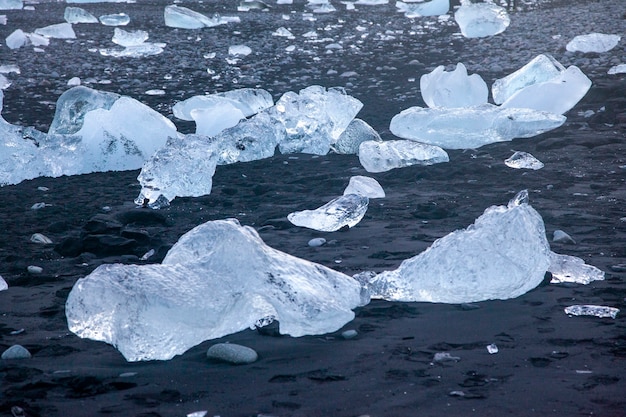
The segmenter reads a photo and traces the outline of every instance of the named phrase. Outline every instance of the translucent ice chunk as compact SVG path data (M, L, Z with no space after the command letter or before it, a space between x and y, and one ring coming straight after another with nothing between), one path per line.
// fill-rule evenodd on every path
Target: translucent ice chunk
M351 194L356 194L364 197L371 198L385 198L385 193L382 187L374 178L362 176L354 176L349 179L349 184L344 191L344 195Z
M558 76L548 81L533 84L517 91L505 101L501 105L502 108L525 108L554 113L555 114L563 114L575 106L585 95L590 88L592 84L591 80L576 66L570 66L559 74Z
M280 321L280 333L297 337L335 331L354 318L353 308L368 302L362 295L360 285L352 278L323 266L291 256L267 246L253 228L240 226L236 220L220 220L204 223L182 236L169 252L161 265L102 265L86 277L77 281L67 298L66 313L69 329L81 337L107 342L115 346L128 361L151 360L167 360L206 340L217 338L255 326L262 319L271 317Z
M210 18L200 13L184 7L175 5L170 5L165 7L164 16L166 26L175 28L190 29L197 29L207 27L212 27L224 24L226 24L234 19L214 15L214 17Z
M441 147L410 141L398 140L382 141L383 142L368 141L361 143L358 154L360 163L369 172L384 172L396 168L400 168L415 165L432 165L436 163L446 162L450 161L448 155Z
M111 92L99 91L83 86L78 86L65 91L57 100L54 117L51 123L48 133L53 134L73 134L80 130L86 113L99 108L106 109L110 109L114 102L122 96Z
M615 319L620 310L616 308L606 306L590 305L572 305L574 306L569 306L564 309L565 313L569 315L578 316L593 316L601 318L611 318Z
M119 28L115 28L113 37L112 42L119 45L124 47L135 46L139 45L143 43L147 40L149 36L147 32L142 30L128 31Z
M612 67L608 70L607 74L612 75L617 74L621 74L626 73L626 64L619 64Z
M35 29L34 33L43 36L50 38L65 39L75 39L76 35L73 29L71 24L66 22L67 23L63 23L51 25L41 28Z
M352 227L359 223L367 211L369 200L368 198L354 194L347 194L332 200L326 204L314 210L307 210L291 213L287 217L290 222L297 226L304 227L320 231L332 232L340 229L345 226Z
M21 47L26 45L29 41L28 37L26 33L20 29L17 29L11 33L5 40L6 45L11 49L17 49Z
M520 151L516 151L512 156L508 158L504 161L506 165L512 168L517 169L528 169L537 170L543 168L544 164L529 153Z
M436 16L448 13L450 6L450 0L431 0L417 3L415 2L410 2L396 1L396 7L400 12L404 13L406 17L411 18L426 16Z
M455 20L459 25L462 35L468 38L489 37L504 32L511 22L505 8L492 3L472 3L468 0L464 0L454 16Z
M473 74L468 76L466 68L462 63L458 63L454 71L448 72L444 71L444 66L440 66L436 68L431 73L425 74L420 78L420 90L424 101L430 108L441 107L451 108L460 107L467 107L485 104L488 102L488 95L489 91L485 82L478 74Z
M0 291L6 290L8 289L8 285L6 281L0 275Z
M349 124L345 130L331 147L333 151L339 154L358 154L360 144L366 141L374 141L381 142L382 139L376 130L364 121L362 119L354 118Z
M163 52L166 45L162 43L151 43L145 42L141 44L129 46L122 48L103 48L99 49L99 53L104 56L120 57L125 58L141 58L143 57L157 55Z
M587 53L592 52L601 53L606 52L614 48L619 42L622 36L618 35L597 33L592 33L584 35L580 35L573 38L566 46L567 51L572 52L580 52Z
M252 53L252 49L246 45L230 45L228 49L228 55L246 56Z
M516 92L534 84L538 84L556 79L566 69L559 62L550 55L546 54L540 54L521 68L509 75L503 78L495 80L492 86L492 96L496 104L501 104L511 97Z
M23 1L21 0L0 0L0 10L15 10L22 9L23 7Z
M243 113L245 117L249 117L274 105L273 99L270 93L264 89L250 88L244 88L208 95L198 95L177 103L172 108L174 116L180 119L190 121L194 119L191 115L191 110L195 109L210 108L221 105L226 102L236 107Z
M594 266L586 264L583 260L577 257L567 255L563 255L552 252L550 258L551 263L549 269L552 275L551 284L568 282L569 283L588 284L593 281L605 279L605 273Z
M438 146L447 149L470 149L496 142L509 141L515 138L528 138L559 127L565 122L566 118L558 114L524 108L501 108L490 104L486 104L481 106L449 109L412 107L403 111L391 119L390 129L393 134L399 137Z
M465 303L493 299L505 299L517 297L534 288L542 282L550 264L550 247L546 237L543 219L527 202L527 192L523 191L511 201L508 206L491 206L468 229L456 231L436 241L425 251L416 256L403 261L398 269L381 273L372 278L368 286L373 297L397 301L419 301L453 303Z
M127 14L123 13L113 14L103 15L99 17L99 21L106 26L124 26L130 23L130 18Z
M95 16L83 9L78 7L66 7L64 14L64 18L67 22L71 24L86 23L98 23L99 21Z
M208 108L204 108L192 109L190 113L196 124L196 134L208 136L214 136L226 129L237 125L245 116L242 112L228 101L225 100L221 105Z

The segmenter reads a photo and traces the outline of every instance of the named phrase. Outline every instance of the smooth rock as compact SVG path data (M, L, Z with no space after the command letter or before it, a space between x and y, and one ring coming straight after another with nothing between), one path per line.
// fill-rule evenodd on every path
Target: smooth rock
M0 358L4 360L15 359L28 359L32 357L31 353L27 349L20 345L13 345L3 352Z
M242 345L227 343L220 343L210 347L207 352L207 358L226 362L234 364L247 364L255 362L258 358L257 352L252 349Z

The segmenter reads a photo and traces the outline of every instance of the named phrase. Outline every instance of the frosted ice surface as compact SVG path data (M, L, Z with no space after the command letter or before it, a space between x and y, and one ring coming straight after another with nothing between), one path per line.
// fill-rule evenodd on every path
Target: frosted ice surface
M615 319L620 310L616 308L606 306L592 305L572 305L574 306L569 306L564 309L564 312L569 315L578 316L593 316L601 318L611 318Z
M488 102L488 95L489 91L487 85L480 75L474 74L468 76L466 68L463 63L458 63L454 71L450 72L445 71L443 66L439 66L430 73L422 75L420 79L420 90L424 101L430 108L441 107L451 108L460 107L467 107L485 104Z
M106 26L125 26L130 22L130 18L127 14L123 13L118 13L114 14L103 15L99 17L99 21Z
M168 253L161 265L102 265L86 277L78 280L67 297L66 313L69 329L80 337L107 342L116 347L128 361L151 360L167 360L206 340L214 339L274 320L279 320L281 333L297 337L335 331L354 318L353 308L368 302L362 295L360 285L352 278L318 264L297 258L267 246L253 228L242 226L233 219L207 222L184 234Z
M388 171L395 168L400 168L415 165L432 165L436 163L449 162L448 154L440 147L407 140L391 140L379 142L373 141L368 141L361 143L358 154L360 162L367 171L375 173Z
M252 49L249 47L245 45L230 45L228 49L228 54L231 55L242 56L246 56L252 53Z
M336 142L331 145L333 151L339 154L358 154L360 144L366 141L377 141L381 143L382 139L376 130L367 123L361 119L355 118L349 124L342 134L339 137Z
M550 257L551 263L549 269L552 275L551 283L569 283L588 284L593 281L605 279L605 273L596 267L585 263L581 258L567 255L563 255L551 252Z
M570 66L559 74L557 77L545 82L530 85L516 92L502 103L501 107L506 108L525 108L549 112L557 114L563 114L575 106L586 94L592 84L591 80L576 66Z
M66 39L75 39L76 35L73 29L71 24L66 22L47 26L42 28L35 29L34 33L38 35L44 36L49 38Z
M26 33L20 29L17 29L10 34L9 34L5 40L6 45L11 49L17 49L21 47L26 45L29 41Z
M27 34L28 40L34 47L39 46L48 46L50 41L48 37L39 34L33 33L29 33Z
M496 142L509 141L515 138L528 138L559 127L565 122L566 118L561 115L524 108L504 108L488 104L481 106L449 109L412 107L403 111L392 118L390 125L390 132L399 137L438 146L447 149L473 149L487 144Z
M608 70L607 74L611 75L618 74L626 73L626 64L619 64L612 67Z
M492 86L492 96L496 104L501 104L511 97L515 92L532 85L550 81L556 79L566 68L550 55L544 54L540 54L521 68L509 75L503 78L495 80Z
M149 38L149 34L145 31L142 30L128 31L119 28L115 28L113 37L112 42L119 45L124 47L135 46L139 45L143 43Z
M380 184L374 178L363 176L354 176L349 179L349 184L344 191L344 195L350 194L354 194L369 198L384 198L385 194L384 190Z
M114 102L122 96L115 93L95 90L84 86L77 86L66 91L57 99L55 113L49 129L48 133L53 134L74 134L82 127L85 114L90 111L101 108L104 109L110 109Z
M210 18L200 13L184 7L175 5L170 5L165 7L164 16L166 26L170 27L186 29L197 29L207 27L212 27L224 24L226 24L231 21L237 21L238 19L223 17L216 15Z
M491 3L472 3L468 0L462 1L462 5L456 11L454 16L455 20L459 26L463 36L469 38L486 37L495 35L504 32L510 23L510 19L506 9L495 4Z
M163 52L166 44L162 43L151 43L145 42L140 44L129 46L122 48L103 48L99 49L99 53L104 56L110 56L120 58L141 58L143 57L157 55Z
M192 109L190 113L196 124L196 134L208 136L214 136L226 129L237 125L245 116L242 112L229 101L226 100L218 105L206 108L202 108Z
M336 231L346 226L352 227L359 223L367 211L369 198L354 194L348 194L336 198L324 205L314 210L307 210L290 213L287 217L290 222L297 226L304 227L320 231L331 232Z
M194 96L175 104L172 108L174 116L183 120L192 121L191 110L195 109L212 108L228 103L236 107L243 113L245 117L249 117L274 105L273 99L270 93L264 89L250 88L244 88L220 93Z
M519 193L507 206L491 206L468 228L453 232L437 240L425 251L414 257L404 260L397 270L383 272L373 277L369 283L369 289L372 297L395 301L419 301L449 303L465 303L493 299L506 299L518 297L540 284L551 263L550 258L551 253L542 218L528 203L526 191Z
M322 155L327 154L332 143L336 142L363 106L359 100L347 94L343 88L337 87L326 88L315 85L305 88L298 93L290 92L283 94L273 107L268 110L273 118L284 126L286 136L279 145L280 153L293 153L298 152Z
M0 65L0 73L5 74L15 73L16 74L21 74L21 70L20 70L19 66L18 66L14 64L2 64L4 65Z
M177 196L198 196L210 194L212 187L212 180L219 158L219 149L214 140L205 136L195 135L186 135L182 137L172 137L145 162L138 177L139 182L142 187L141 192L135 201L138 204L143 205L146 198L151 208L160 208L167 205Z
M13 10L22 9L23 7L23 1L21 0L0 0L0 10Z
M0 275L0 291L6 290L8 289L8 285L6 281Z
M86 23L98 23L99 21L95 16L83 9L78 7L73 7L67 6L64 13L64 18L67 22L71 24Z
M418 3L412 2L397 1L396 6L399 11L404 13L406 17L411 18L426 16L436 16L448 13L450 6L450 0L432 0Z
M504 161L507 166L516 169L528 169L537 170L543 168L545 165L531 154L526 152L520 151L516 151L512 156L508 158Z
M596 33L591 33L584 35L580 35L573 38L566 46L567 51L572 52L580 52L587 53L591 52L602 53L610 50L617 46L621 38L620 35Z

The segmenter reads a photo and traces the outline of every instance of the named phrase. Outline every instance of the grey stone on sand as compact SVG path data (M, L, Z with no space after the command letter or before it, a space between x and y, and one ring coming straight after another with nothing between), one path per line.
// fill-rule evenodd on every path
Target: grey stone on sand
M27 359L31 358L31 354L27 349L20 345L13 345L4 351L1 356L1 359L5 360L14 359Z
M226 362L234 364L247 364L255 362L258 358L257 352L252 349L242 345L227 343L219 343L210 347L207 352L207 358Z
M553 242L569 244L576 244L575 240L568 234L562 230L555 230L553 233Z

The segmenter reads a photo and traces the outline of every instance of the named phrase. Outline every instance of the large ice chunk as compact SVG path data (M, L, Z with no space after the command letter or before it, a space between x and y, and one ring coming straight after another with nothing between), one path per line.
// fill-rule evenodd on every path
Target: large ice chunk
M164 13L165 25L169 27L187 29L197 29L207 27L212 27L228 23L230 19L223 18L216 14L212 19L200 13L184 7L175 5L170 5L165 7Z
M363 142L360 146L358 155L361 164L367 171L375 173L388 171L395 168L400 168L415 165L432 165L437 163L448 162L449 158L448 154L440 147L406 140L392 140L379 142L373 141Z
M462 35L468 38L489 37L504 32L510 23L510 19L506 9L493 3L473 3L469 0L462 0L461 5L454 15L455 20L460 28Z
M161 265L102 265L85 278L78 280L69 294L66 304L66 313L69 329L80 337L107 342L116 347L128 361L151 360L167 360L206 340L214 339L278 319L280 332L295 337L326 333L336 330L355 317L352 309L369 301L362 293L359 283L350 277L320 265L291 256L267 246L253 228L240 226L236 219L206 222L182 236L169 252Z
M54 117L51 123L48 133L53 134L73 134L81 129L85 115L90 111L97 109L110 109L114 102L122 96L115 93L95 90L84 86L76 86L64 92L57 100Z
M567 118L562 115L525 108L503 108L489 104L480 106L454 109L412 107L403 111L392 118L390 125L390 132L399 137L438 146L447 149L471 149L495 142L509 141L515 138L527 138L543 133L561 126Z
M22 29L17 29L10 34L9 34L5 40L5 44L11 49L17 49L28 44L29 40L27 35Z
M430 73L422 75L420 79L420 90L424 101L430 108L441 107L451 108L476 106L487 103L489 91L487 85L480 75L474 74L468 76L466 67L462 63L458 63L454 71L450 72L446 72L443 66L439 66Z
M501 104L511 97L512 95L521 90L532 85L555 80L556 80L566 68L550 55L546 54L540 54L534 58L521 68L505 77L494 81L491 88L494 101L497 104Z
M83 9L78 7L73 7L67 6L64 13L64 18L67 22L71 24L84 23L98 23L99 21L95 16Z
M503 108L525 108L557 114L563 114L575 106L585 95L590 88L592 84L591 80L576 66L570 66L552 79L544 82L532 84L516 92L500 105Z
M417 2L410 2L396 1L396 7L400 12L404 13L406 17L411 18L426 16L437 16L446 14L450 8L450 0L429 0L431 1Z
M42 28L35 29L34 33L38 35L44 36L48 38L67 39L75 39L76 35L73 29L71 24L66 22L47 26Z
M622 36L618 35L597 33L592 33L584 35L580 35L573 38L566 46L567 51L574 52L580 52L587 53L592 52L601 53L606 52L614 48L619 42Z
M593 281L605 279L605 273L601 270L594 266L586 264L583 259L568 255L564 255L551 252L550 257L551 263L549 269L552 275L551 283L576 283L586 285Z
M369 200L367 197L355 194L347 194L336 198L324 205L314 210L307 210L290 213L287 217L290 222L297 226L304 227L320 231L331 232L336 231L344 227L352 227L359 223L367 211Z
M142 30L128 31L119 28L115 28L113 37L112 42L119 45L124 47L135 46L142 44L149 38L149 34L145 31Z
M274 105L273 99L271 95L267 90L255 88L244 88L208 95L198 95L177 103L172 108L174 116L180 119L189 121L194 120L190 112L195 109L214 108L223 105L232 105L241 111L245 117L249 117Z
M463 303L494 299L506 299L518 297L541 283L550 265L550 248L541 216L528 204L526 192L522 192L506 206L491 206L467 229L456 231L436 241L425 251L402 262L398 269L381 273L372 278L369 285L372 297L396 301L419 301L449 303Z
M13 10L22 9L23 7L23 1L21 0L0 0L0 10Z

